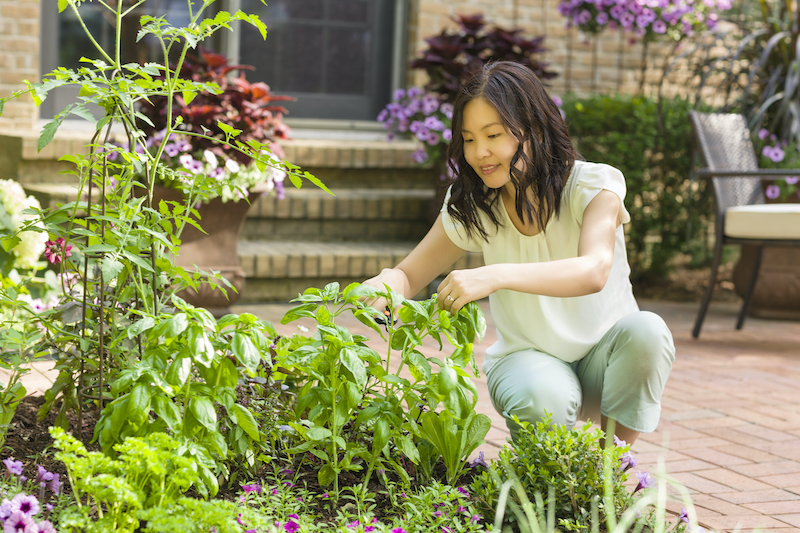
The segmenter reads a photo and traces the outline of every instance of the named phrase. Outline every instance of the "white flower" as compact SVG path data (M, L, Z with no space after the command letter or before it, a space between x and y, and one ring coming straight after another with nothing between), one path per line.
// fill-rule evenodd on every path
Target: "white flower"
M219 164L217 158L214 153L209 150L205 150L203 154L205 160L208 164L212 170L217 168Z
M236 173L240 171L240 165L235 160L231 159L227 159L225 163L225 167L232 173Z
M40 203L32 196L27 196L19 183L13 180L0 180L0 229L4 229L10 233L16 233L28 222L35 219L35 215L23 213L25 209L41 209ZM20 243L10 251L15 255L14 267L27 270L34 269L45 248L45 242L48 237L46 233L29 230L19 233Z

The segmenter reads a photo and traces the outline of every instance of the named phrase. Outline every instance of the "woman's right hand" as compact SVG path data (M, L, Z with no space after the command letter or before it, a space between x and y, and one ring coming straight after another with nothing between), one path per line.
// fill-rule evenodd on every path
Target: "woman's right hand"
M404 296L405 297L408 281L404 272L397 268L387 269L382 270L380 274L363 282L365 284L373 286L382 291L386 291L387 284L390 289ZM366 304L380 310L385 308L388 304L387 300L381 297L370 300L365 300Z

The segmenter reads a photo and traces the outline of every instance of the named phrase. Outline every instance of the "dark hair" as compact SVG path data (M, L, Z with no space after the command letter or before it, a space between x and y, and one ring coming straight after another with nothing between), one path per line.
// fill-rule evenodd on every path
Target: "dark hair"
M575 162L580 156L572 143L560 111L546 91L537 76L528 68L518 63L503 61L487 64L462 86L455 100L452 122L452 140L449 145L447 159L455 177L447 209L449 214L462 223L469 235L476 233L485 240L489 237L487 229L481 224L478 209L486 213L495 227L502 225L495 207L500 197L499 190L488 189L472 167L466 162L462 135L464 107L471 101L482 97L497 111L505 128L519 140L519 146L511 161L510 179L516 190L515 210L524 223L537 223L542 232L552 215L558 216L563 189ZM526 193L531 190L538 206L536 209ZM530 145L530 157L525 152L525 145ZM522 170L516 169L516 163L522 161Z

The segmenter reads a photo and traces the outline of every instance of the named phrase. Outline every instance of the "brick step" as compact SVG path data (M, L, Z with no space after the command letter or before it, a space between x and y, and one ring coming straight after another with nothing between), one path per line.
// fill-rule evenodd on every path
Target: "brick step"
M418 242L348 242L344 243L301 241L252 241L244 240L239 242L239 259L247 279L239 302L246 303L272 301L288 301L310 287L321 287L336 280L343 286L353 282L359 282L376 275L384 268L395 267L413 248ZM471 252L466 254L454 265L453 269L472 268L483 265L481 254Z
M288 188L284 199L265 195L253 200L242 234L243 240L288 240L293 239L319 241L356 241L361 240L416 241L423 237L431 225L435 211L433 204L436 197L435 191L431 189L332 189L334 196L316 188L304 188L300 189Z

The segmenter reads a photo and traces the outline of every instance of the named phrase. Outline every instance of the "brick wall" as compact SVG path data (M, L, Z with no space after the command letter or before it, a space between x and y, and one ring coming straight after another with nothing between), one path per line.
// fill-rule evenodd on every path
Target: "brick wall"
M558 0L412 0L410 46L412 57L425 46L424 38L439 33L444 28L456 28L451 17L457 14L470 14L483 13L486 20L505 28L521 28L528 37L545 36L544 44L548 51L543 58L559 76L550 82L551 93L558 94L571 90L583 94L594 92L638 92L645 60L645 91L651 91L660 79L665 59L671 55L673 47L669 42L649 44L646 51L641 43L631 44L617 32L606 32L598 36L583 36L577 30L564 28L566 20L557 10ZM424 84L425 78L421 72L413 72L410 77L412 84Z
M36 0L0 0L0 96L7 96L25 87L23 80L38 81L39 75L39 59L40 3ZM34 130L38 119L38 112L29 95L20 99L9 101L0 117L0 130Z

